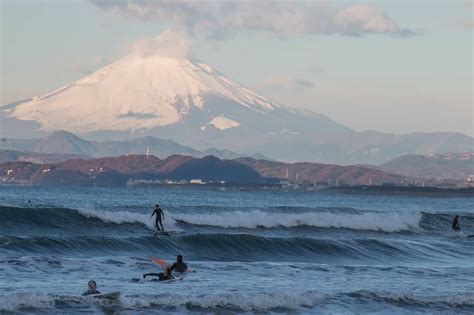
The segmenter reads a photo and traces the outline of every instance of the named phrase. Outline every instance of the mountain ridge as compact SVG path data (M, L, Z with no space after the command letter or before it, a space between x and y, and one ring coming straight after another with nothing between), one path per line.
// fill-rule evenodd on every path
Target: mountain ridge
M432 154L428 155L405 155L390 161L377 167L379 169L388 172L405 176L411 176L429 178L439 178L459 180L466 180L471 177L474 181L474 152L467 152L465 153L456 153L437 155Z
M162 180L169 179L177 181L199 179L207 182L212 181L232 183L244 183L255 184L276 183L280 180L301 184L307 182L314 184L321 182L325 185L360 185L392 183L396 185L407 178L370 168L353 166L328 165L313 163L298 163L292 164L245 158L241 158L234 160L222 160L212 156L197 158L180 155L174 155L164 159L160 159L154 156L140 155L129 155L117 157L109 157L86 160L82 159L74 159L52 164L37 164L23 161L19 162L9 162L0 164L0 182L7 183L18 181L28 181L35 184L73 185L125 185L128 180ZM301 171L299 178L293 171ZM290 171L289 176L285 177L285 171Z
M205 151L201 151L185 146L179 144L174 141L170 140L161 139L149 136L132 140L116 141L102 141L104 142L86 140L66 131L60 130L52 133L45 138L31 139L4 139L0 144L0 149L17 152L9 156L20 156L35 155L38 159L40 154L56 155L56 157L50 156L43 156L46 160L50 159L59 161L62 160L61 156L66 157L69 155L82 156L92 158L118 156L132 154L143 154L147 152L151 155L155 155L161 158L166 158L171 155L180 154L189 155L195 157L203 157L209 155L213 155L220 158L233 159L247 155L238 153L228 150L221 150L214 148L209 148ZM258 153L250 156L261 158L270 159Z
M473 150L473 138L459 133L414 133L403 135L396 135L374 131L357 132L332 120L328 117L314 112L281 105L254 92L203 63L182 58L142 57L129 55L71 84L41 96L1 106L3 138L27 138L39 135L44 136L53 130L62 129L96 141L126 141L149 136L171 140L199 151L215 148L241 152L248 155L258 152L273 159L291 162L304 161L345 164L381 164L404 154L433 154L451 152L465 152ZM86 151L92 149L76 144Z

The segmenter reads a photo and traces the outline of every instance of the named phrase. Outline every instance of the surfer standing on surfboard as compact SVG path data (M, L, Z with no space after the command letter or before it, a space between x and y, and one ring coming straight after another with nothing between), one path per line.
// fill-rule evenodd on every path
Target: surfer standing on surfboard
M456 232L460 231L461 230L460 228L459 219L459 215L456 215L453 220L452 225L452 229Z
M164 213L162 209L160 208L158 204L157 205L156 203L155 208L150 218L150 219L155 215L156 215L155 220L155 225L158 231L163 231L164 233L163 223L162 225L162 220L164 220ZM160 228L161 226L161 230Z

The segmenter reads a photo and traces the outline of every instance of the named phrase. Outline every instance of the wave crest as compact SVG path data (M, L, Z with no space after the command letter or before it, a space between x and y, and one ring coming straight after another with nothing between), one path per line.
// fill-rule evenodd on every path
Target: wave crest
M419 225L422 219L422 213L377 212L349 213L317 212L297 213L298 214L284 213L272 213L256 210L249 212L236 211L232 212L224 212L212 214L191 214L173 215L173 219L181 223L205 226L213 226L227 228L242 228L255 229L261 227L266 228L285 227L289 228L303 226L308 226L324 228L344 228L348 229L390 232L396 232L414 229L419 229Z

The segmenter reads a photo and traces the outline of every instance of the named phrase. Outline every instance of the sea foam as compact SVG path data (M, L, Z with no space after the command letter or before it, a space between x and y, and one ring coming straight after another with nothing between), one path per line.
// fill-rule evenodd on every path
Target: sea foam
M390 232L395 232L414 229L419 229L419 224L422 219L422 213L380 212L342 213L325 212L289 213L271 213L258 210L247 212L238 211L207 214L187 214L173 215L173 219L187 224L213 226L227 228L242 228L255 229L260 227L264 228L285 227L289 228L303 226L308 226L326 228L342 228L358 230L366 230Z

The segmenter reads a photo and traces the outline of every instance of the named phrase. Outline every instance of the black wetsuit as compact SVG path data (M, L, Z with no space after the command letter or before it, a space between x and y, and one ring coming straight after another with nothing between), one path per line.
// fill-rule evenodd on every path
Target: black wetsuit
M174 270L178 272L186 272L187 268L187 267L186 263L182 262L176 262L172 264L171 270Z
M85 296L90 295L100 294L102 293L97 290L92 290L90 289L88 290L81 295Z
M154 214L155 216L156 214L155 221L155 225L158 231L164 231L163 225L162 222L162 217L164 220L164 214L162 209L158 207L156 207L151 216L152 218ZM160 228L161 226L161 230Z
M144 280L147 276L153 276L158 277L158 281L163 281L173 279L175 278L171 275L166 276L163 272L159 273L149 273L143 274L143 276Z
M455 217L453 220L452 225L452 229L456 232L460 231L460 225L458 220L459 218L460 217L456 216Z

